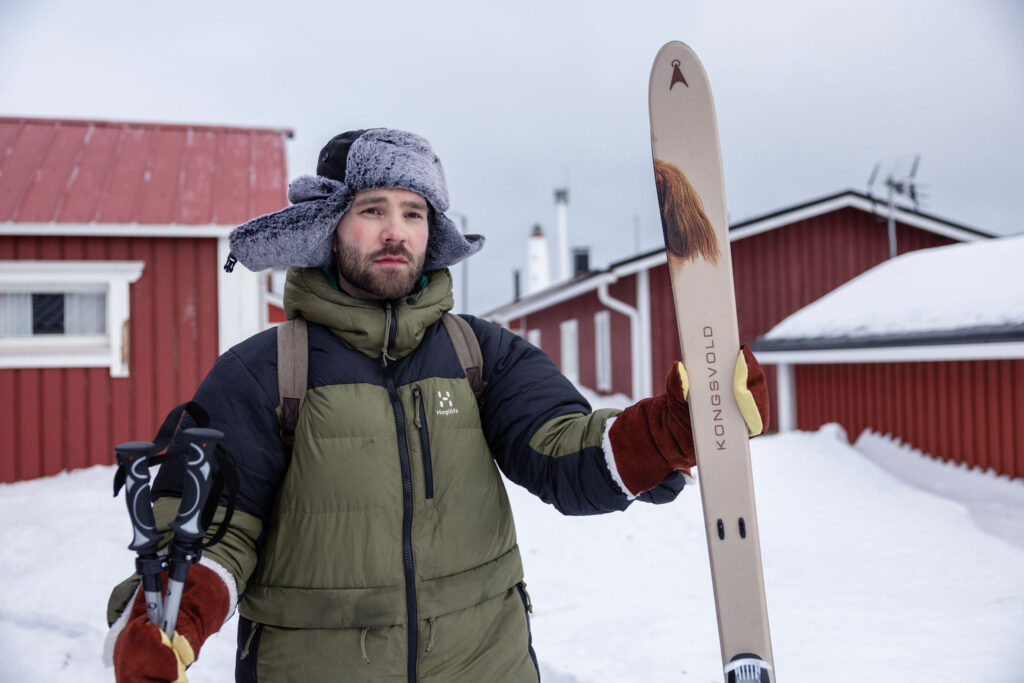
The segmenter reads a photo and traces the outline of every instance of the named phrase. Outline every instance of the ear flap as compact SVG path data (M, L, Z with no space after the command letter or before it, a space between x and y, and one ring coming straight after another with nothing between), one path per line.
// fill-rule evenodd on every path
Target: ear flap
M343 184L329 179L306 176L293 182L289 188L289 198L298 203L274 213L263 215L237 227L231 233L229 239L231 251L236 259L253 272L275 267L297 266L302 267L322 267L331 264L332 236L342 215L351 202L351 194Z
M424 265L424 271L431 271L449 267L477 253L484 246L485 238L480 235L464 235L446 215L438 212L435 216L431 228Z

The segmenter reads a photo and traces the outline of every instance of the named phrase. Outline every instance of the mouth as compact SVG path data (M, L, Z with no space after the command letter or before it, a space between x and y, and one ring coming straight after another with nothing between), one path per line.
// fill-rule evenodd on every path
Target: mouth
M378 258L373 262L377 265L388 267L393 267L408 265L408 260L401 256L387 255Z

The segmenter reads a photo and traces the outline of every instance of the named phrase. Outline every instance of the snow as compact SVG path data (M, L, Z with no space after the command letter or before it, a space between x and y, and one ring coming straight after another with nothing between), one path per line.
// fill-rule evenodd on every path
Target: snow
M817 432L762 437L751 442L769 610L778 680L850 682L1022 680L1024 669L1024 538L1006 522L1024 520L1024 483L934 462L880 435L863 435L852 448L838 427L828 426ZM546 683L683 680L704 683L722 681L715 615L698 488L688 488L673 505L634 504L625 514L566 519L516 486L510 488L534 611L532 619L534 641ZM0 486L0 579L4 588L0 611L0 680L54 683L113 680L99 660L106 629L105 602L111 586L133 569L124 499L111 497L113 468L95 467L44 479ZM193 683L232 681L234 622L209 640L188 678ZM623 405L624 397L594 403Z
M878 265L783 320L764 336L765 340L782 339L852 337L949 331L965 328L1024 324L1024 279L1019 272L1024 259L1024 239L1024 235L912 251Z

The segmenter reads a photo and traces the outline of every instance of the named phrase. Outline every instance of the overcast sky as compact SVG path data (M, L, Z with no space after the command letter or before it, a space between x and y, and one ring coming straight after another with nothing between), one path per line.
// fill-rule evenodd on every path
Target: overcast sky
M650 158L647 93L650 65L662 43L682 39L701 56L716 98L730 218L735 222L850 188L863 191L875 162L923 155L918 177L927 194L922 210L973 227L1004 234L1024 232L1024 3L1013 0L863 0L856 2L519 1L515 3L327 1L187 2L0 0L0 114L290 127L289 177L313 172L318 149L337 132L380 125L408 129L428 137L446 166L453 208L467 216L470 230L487 235L488 246L470 261L470 312L480 313L512 299L512 269L525 267L526 237L535 222L555 233L554 188L569 185L571 243L591 246L593 263L599 267L661 244Z

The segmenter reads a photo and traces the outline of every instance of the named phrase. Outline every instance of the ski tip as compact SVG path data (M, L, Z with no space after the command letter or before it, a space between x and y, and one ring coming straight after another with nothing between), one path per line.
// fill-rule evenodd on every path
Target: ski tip
M691 86L707 81L703 65L693 49L688 45L680 41L670 41L662 46L656 56L652 65L650 84L651 93L664 89L681 92L689 90ZM702 90L702 86L698 86L697 90Z
M687 44L681 41L673 40L665 43L659 51L660 52L670 49L673 50L678 50L682 49L691 52L693 52L692 48Z

